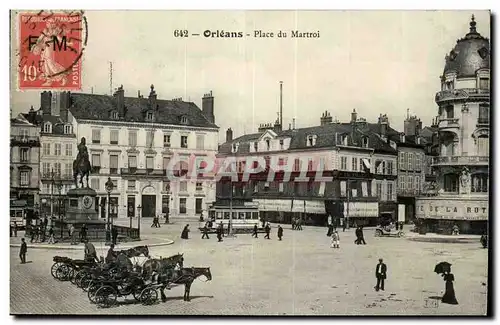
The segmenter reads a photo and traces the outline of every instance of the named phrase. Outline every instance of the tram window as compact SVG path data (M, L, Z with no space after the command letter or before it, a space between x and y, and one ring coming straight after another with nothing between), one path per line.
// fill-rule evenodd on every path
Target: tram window
M243 212L239 212L238 220L239 219L243 219L244 221L245 217L245 213Z
M230 219L230 213L228 212L224 212L224 219Z
M245 219L249 220L250 218L251 220L251 212L246 212L246 216Z
M233 221L235 218L236 220L238 216L237 212L233 212L232 217Z
M10 217L15 217L15 210L10 210Z
M217 212L216 215L216 219L222 219L222 212Z
M23 218L23 212L21 211L17 211L16 216L18 218Z
M257 220L259 219L258 212L254 212L252 213L253 217L252 219Z

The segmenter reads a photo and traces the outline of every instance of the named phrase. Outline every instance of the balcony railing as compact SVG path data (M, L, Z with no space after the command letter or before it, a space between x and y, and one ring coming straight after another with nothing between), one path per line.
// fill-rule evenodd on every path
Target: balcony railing
M135 168L121 168L120 170L120 174L125 175L141 175L160 176L166 176L166 171L162 169L155 169Z
M439 120L439 127L442 128L451 127L458 128L459 126L459 119L457 118L443 118Z
M436 94L435 101L439 102L458 99L466 99L470 97L476 98L479 97L484 97L486 98L490 96L490 89L468 88L460 88L462 89L447 90L441 91Z
M489 162L489 156L441 156L439 157L434 157L433 161L433 165L487 165Z
M398 189L397 194L400 196L417 196L421 194L421 190L419 189Z
M16 136L11 136L11 145L17 145L36 146L40 146L40 140L38 136L24 136L18 135Z

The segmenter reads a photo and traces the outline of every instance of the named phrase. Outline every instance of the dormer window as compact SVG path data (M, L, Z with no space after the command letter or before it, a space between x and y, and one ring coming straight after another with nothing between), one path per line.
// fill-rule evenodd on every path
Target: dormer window
M180 122L180 123L185 125L188 124L188 120L186 116L182 116Z
M67 134L71 134L72 132L71 133L72 129L72 126L70 125L65 125L64 128L64 133Z
M401 143L405 143L405 134L401 134L400 137L400 141Z
M369 138L367 137L363 137L362 142L363 148L368 148L369 146Z
M48 122L44 124L43 132L46 133L51 133L52 131L52 126L50 122Z
M111 115L111 118L114 119L118 119L118 112L114 111L113 111Z
M238 143L234 143L232 146L232 153L236 153L238 149L239 145Z
M315 135L311 135L307 136L307 141L306 145L309 147L317 145L316 144L316 140L317 136Z
M349 145L348 144L348 136L346 135L342 135L341 138L341 144L345 146Z
M258 151L258 142L254 142L253 145L255 153L256 152Z
M266 143L266 147L269 152L270 148L270 139L266 139L265 141Z
M146 118L148 121L152 121L153 119L153 112L147 112Z

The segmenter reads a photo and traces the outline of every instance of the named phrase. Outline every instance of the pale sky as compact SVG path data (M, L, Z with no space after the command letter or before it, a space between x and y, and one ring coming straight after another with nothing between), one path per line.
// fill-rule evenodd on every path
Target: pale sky
M478 33L490 38L490 12L472 11L208 11L86 11L89 33L83 61L83 92L109 94L109 61L113 62L113 88L123 84L126 96L148 95L150 84L154 84L159 99L170 99L178 97L195 102L201 108L201 96L212 89L215 100L216 124L220 126L219 138L223 143L226 128L232 127L235 137L256 131L259 123L275 122L279 108L279 81L284 81L283 102L284 129L296 118L296 127L319 125L321 113L327 110L341 121L348 121L353 108L370 122L376 122L380 113L387 113L392 127L402 131L407 108L427 125L438 112L433 98L440 87L439 77L443 72L445 56L468 31L471 14L475 15ZM205 30L241 31L245 34L258 30L275 33L275 38L255 38L219 39L202 37ZM13 92L11 104L14 114L28 111L32 104L37 110L40 105L39 92ZM301 39L291 38L291 29L319 33L321 38ZM174 29L184 29L202 36L185 38L174 38ZM288 33L288 38L276 38L279 29Z

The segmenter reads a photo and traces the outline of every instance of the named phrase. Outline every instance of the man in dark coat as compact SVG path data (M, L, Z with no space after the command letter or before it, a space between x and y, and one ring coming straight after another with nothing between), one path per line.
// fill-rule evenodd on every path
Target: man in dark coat
M207 221L204 226L202 230L203 233L201 239L205 239L203 238L209 239L208 232L208 221Z
M219 225L222 238L223 236L224 238L224 226L222 222L222 220Z
M278 228L277 235L279 239L279 241L281 241L283 236L283 229L280 224L279 226L278 224Z
M359 228L360 230L360 234L359 241L360 245L362 243L364 245L366 245L366 243L364 239L363 226L360 226Z
M265 235L264 239L270 239L270 230L271 228L268 222L265 227L265 231L266 235Z
M87 240L85 242L84 256L84 260L89 261L96 261L98 262L99 260L97 256L96 250L94 245Z
M19 256L21 260L21 264L25 264L26 262L27 245L24 238L21 238L22 242L21 244Z
M114 250L115 245L113 244L111 244L109 249L107 253L107 255L105 261L108 265L109 264L115 261L117 256L116 252Z
M252 238L253 237L258 238L258 228L256 223L253 228Z
M13 228L14 233L14 237L17 237L17 231L18 231L17 227L17 223L18 222L14 221Z
M377 283L374 290L379 291L379 289L380 289L384 291L384 282L387 277L387 267L382 258L380 258L378 263L376 267L376 275Z
M187 224L184 228L181 234L181 239L189 239L189 235L188 234L190 230L189 229L189 224Z
M81 239L84 243L87 239L87 228L85 223L84 225L82 225L80 232Z
M355 231L356 238L357 239L353 242L358 245L360 244L361 233L361 231L360 227L357 227Z
M218 242L222 242L223 227L222 223L220 223L216 230L216 231Z

